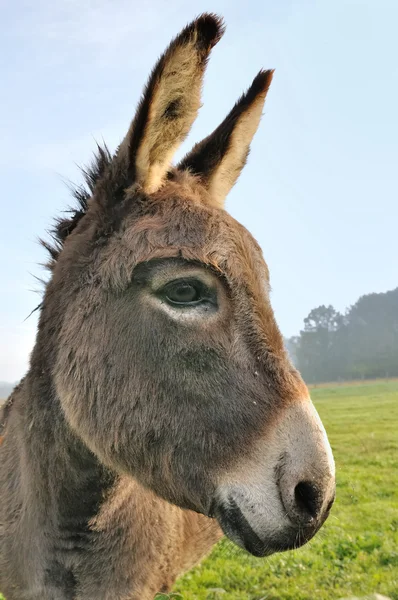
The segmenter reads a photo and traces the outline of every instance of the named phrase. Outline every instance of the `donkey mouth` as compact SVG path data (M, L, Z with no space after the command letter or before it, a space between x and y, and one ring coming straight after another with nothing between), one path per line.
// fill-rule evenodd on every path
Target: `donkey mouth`
M214 507L214 515L225 535L233 542L244 549L251 554L257 557L265 557L277 552L281 552L297 548L308 542L315 534L320 527L297 528L293 526L288 527L280 536L271 535L265 539L260 538L248 521L235 501L230 497L227 504L220 504Z
M263 557L273 553L268 544L261 540L255 532L236 503L233 499L229 499L228 505L221 504L216 507L214 512L218 522L225 535L233 542L242 547L255 556L259 557Z

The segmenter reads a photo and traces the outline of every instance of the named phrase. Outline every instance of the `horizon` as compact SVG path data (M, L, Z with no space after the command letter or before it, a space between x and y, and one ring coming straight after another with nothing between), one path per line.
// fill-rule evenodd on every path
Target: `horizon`
M359 9L357 2L340 0L330 5L307 1L298 6L291 2L251 2L251 12L235 0L194 2L188 7L180 0L166 7L157 0L139 10L139 20L131 2L120 0L80 8L76 1L53 4L45 0L39 1L34 11L23 10L23 1L7 7L1 27L0 47L3 55L14 57L3 69L2 121L4 136L0 159L3 187L2 220L0 241L2 274L6 284L1 299L0 382L16 382L25 374L37 327L37 312L24 321L39 301L30 290L36 286L34 278L46 276L38 264L47 260L46 252L36 242L51 226L54 218L72 203L64 181L82 181L76 164L88 164L95 148L94 139L105 140L113 151L127 130L142 91L153 65L171 40L186 23L205 10L223 15L227 28L224 36L214 49L207 70L199 116L176 159L218 125L261 68L276 68L261 122L246 167L227 201L227 210L248 228L260 244L271 272L272 304L280 328L285 338L298 334L311 308L324 304L343 312L364 294L392 291L398 284L391 265L398 254L396 222L398 216L397 197L398 122L395 115L398 98L397 42L394 27L398 14L398 5L390 1L370 2Z

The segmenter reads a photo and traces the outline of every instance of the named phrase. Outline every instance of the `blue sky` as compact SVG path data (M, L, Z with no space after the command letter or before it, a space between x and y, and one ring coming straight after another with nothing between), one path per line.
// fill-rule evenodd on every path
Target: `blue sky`
M218 124L261 67L276 69L262 122L254 141L249 162L228 200L228 211L247 226L260 243L271 272L272 301L282 332L288 336L298 333L304 318L315 305L331 303L342 311L364 293L385 291L398 286L398 40L396 32L398 4L395 0L262 1L220 0L206 1L116 0L84 2L68 0L26 2L18 0L2 4L0 31L1 92L0 97L0 173L2 185L0 235L1 294L0 299L0 380L15 381L25 373L35 335L37 315L23 321L40 300L31 290L41 290L32 275L43 276L39 263L47 258L36 241L70 200L64 179L81 182L77 165L89 161L96 140L104 139L114 150L126 131L150 69L171 38L198 13L208 10L224 15L227 32L213 52L205 80L204 105L188 139L177 156Z

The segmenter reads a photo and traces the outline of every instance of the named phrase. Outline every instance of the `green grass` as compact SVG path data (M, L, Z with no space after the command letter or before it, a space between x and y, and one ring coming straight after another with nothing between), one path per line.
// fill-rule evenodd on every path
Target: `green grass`
M315 539L302 549L264 559L256 559L239 550L228 541L223 540L203 563L180 579L171 598L189 600L331 600L354 595L362 595L377 592L398 600L398 381L382 382L318 387L312 390L312 396L328 432L335 456L337 469L337 499L329 519Z
M317 536L306 546L293 552L273 556L267 559L256 559L237 549L229 541L222 541L202 564L179 580L174 589L186 600L331 600L354 595L362 595L377 592L398 600L398 382L381 382L312 389L312 396L327 430L335 456L337 471L337 499L329 519Z

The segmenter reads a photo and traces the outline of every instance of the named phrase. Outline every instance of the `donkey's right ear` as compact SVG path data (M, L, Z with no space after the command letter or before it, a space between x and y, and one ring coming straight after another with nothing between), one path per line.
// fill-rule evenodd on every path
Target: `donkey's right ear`
M212 14L203 14L184 29L171 43L156 65L150 77L130 128L118 151L118 157L127 163L129 185L137 183L147 193L152 193L159 189L166 178L174 153L188 133L196 117L201 104L200 98L204 71L211 48L218 42L223 33L223 25L220 18Z
M198 176L209 192L210 202L215 206L222 208L228 193L235 183L245 164L249 151L251 142L259 124L266 96L273 77L273 70L258 72L249 89L241 97L227 116L217 129L201 142L195 145L193 149L178 165L179 170L186 170Z

